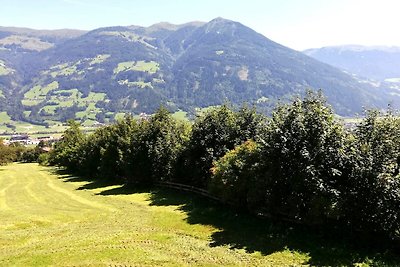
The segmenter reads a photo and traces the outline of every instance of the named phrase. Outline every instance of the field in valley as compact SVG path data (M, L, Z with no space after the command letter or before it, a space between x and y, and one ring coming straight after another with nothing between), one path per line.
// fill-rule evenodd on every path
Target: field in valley
M20 164L16 163L0 168L0 266L199 266L345 266L352 265L363 266L396 265L396 258L381 251L362 249L343 241L345 237L336 240L337 234L333 233L329 236L290 225L260 219L244 214L236 213L215 203L190 194L164 189L129 189L122 185L99 182L72 176L53 168L39 166L35 164Z

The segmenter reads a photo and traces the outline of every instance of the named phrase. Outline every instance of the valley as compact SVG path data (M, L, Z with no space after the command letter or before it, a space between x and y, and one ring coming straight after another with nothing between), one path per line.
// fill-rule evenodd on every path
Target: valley
M278 44L238 22L217 18L207 23L194 22L178 25L162 23L147 27L135 26L120 26L100 28L88 32L71 30L45 31L17 28L0 28L0 112L11 119L0 121L2 132L17 132L28 123L34 128L54 128L70 119L78 120L84 127L92 127L98 124L110 123L127 113L138 117L141 113L152 114L161 104L173 112L184 112L190 117L195 115L197 109L229 102L238 107L245 102L256 107L260 112L269 114L276 103L289 101L294 97L303 95L307 89L321 90L338 115L351 117L362 114L364 108L385 108L389 102L395 107L399 97L398 88L386 83L378 84L367 82L328 65L315 60L301 53Z

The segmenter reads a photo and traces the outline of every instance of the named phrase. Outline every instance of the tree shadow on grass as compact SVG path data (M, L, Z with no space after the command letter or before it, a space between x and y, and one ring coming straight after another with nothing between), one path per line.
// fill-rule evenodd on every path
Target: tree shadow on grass
M151 193L151 195L153 195L155 191L154 188L148 187L146 186L134 187L126 185L120 185L122 186L110 189L105 190L97 194L97 195L101 195L105 196L110 195L127 195L139 193Z
M63 180L65 182L85 182L85 184L77 188L76 190L90 190L95 189L102 188L114 185L122 185L121 181L107 179L103 178L101 179L83 176L77 176L72 174L66 170L64 169L53 169L51 172L59 177L59 179Z
M123 186L98 193L102 195L116 195L138 193L150 193L151 206L177 206L187 214L187 222L191 224L197 224L210 225L221 230L212 234L210 245L213 247L227 245L232 249L245 249L248 253L259 252L266 255L285 250L296 251L309 254L310 260L306 263L312 266L351 266L356 263L370 260L384 266L399 266L400 259L396 256L383 244L375 244L371 246L356 241L350 237L349 233L334 227L324 229L300 225L263 218L243 212L237 212L219 203L191 193L171 189L146 187L133 189L128 186Z
M367 262L372 259L374 266L399 266L400 259L387 245L377 243L372 246L367 242L358 242L345 231L334 227L322 229L262 218L243 212L237 212L215 201L207 199L195 194L172 189L149 187L133 187L124 185L104 190L97 195L125 195L139 193L149 193L151 205L158 206L177 206L187 214L187 223L194 224L210 225L221 230L212 234L210 243L212 247L227 245L232 249L245 249L248 253L257 252L266 255L286 250L295 251L308 254L310 258L306 264L313 266L351 266L359 262ZM104 188L104 183L93 181L86 186L87 189ZM72 176L67 178L63 181L78 181L75 179L83 179L88 182L88 179Z

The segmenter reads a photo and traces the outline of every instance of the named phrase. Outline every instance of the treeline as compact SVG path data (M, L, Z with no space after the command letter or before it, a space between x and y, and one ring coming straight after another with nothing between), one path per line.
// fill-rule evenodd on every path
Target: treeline
M6 145L4 144L3 139L0 138L0 166L8 164L12 162L37 162L40 164L46 165L48 160L49 156L47 152L42 149L51 145L50 144L40 140L39 144L34 147L27 147L17 142Z
M306 224L321 225L332 223L348 227L359 233L382 235L394 239L400 238L400 119L391 113L381 114L375 111L368 112L355 129L347 130L339 123L321 95L310 93L303 100L297 99L290 104L278 106L270 118L257 114L255 110L247 107L236 110L227 105L215 108L198 116L192 124L173 119L167 110L162 108L147 120L134 120L130 116L114 124L100 128L87 137L81 132L77 123L69 122L70 126L61 142L57 143L50 155L49 163L65 167L74 172L100 179L121 179L133 186L163 182L175 182L204 189L227 203L249 211Z
M5 145L2 138L0 138L0 166L5 165L12 162L19 161L22 159L22 156L26 149L24 146L19 144L20 143L15 143L8 146Z

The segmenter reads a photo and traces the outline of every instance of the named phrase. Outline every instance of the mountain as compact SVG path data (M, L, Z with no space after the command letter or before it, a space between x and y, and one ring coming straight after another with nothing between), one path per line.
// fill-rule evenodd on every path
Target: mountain
M268 112L276 103L304 93L306 89L322 89L329 102L339 115L351 115L362 111L363 106L383 108L390 102L400 103L396 88L382 88L351 76L340 70L276 43L238 22L217 18L207 23L195 22L178 25L159 23L149 27L133 26L118 26L101 28L86 32L68 30L54 31L40 31L0 27L0 111L7 111L13 119L45 124L71 118L81 119L86 124L111 121L122 112L137 114L142 112L151 113L162 104L175 111L180 110L192 112L196 109L229 101L239 105L244 102L255 104L261 111ZM10 43L10 38L21 42Z
M363 77L379 81L382 81L400 78L400 47L370 46L348 45L346 46L336 46L305 50L304 53L318 60L347 71L348 72Z

